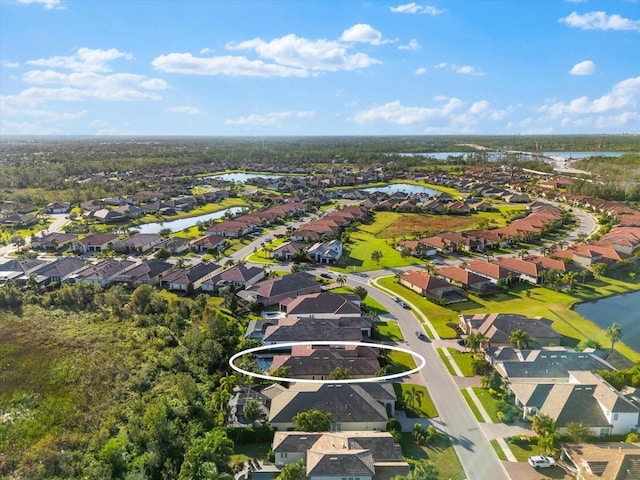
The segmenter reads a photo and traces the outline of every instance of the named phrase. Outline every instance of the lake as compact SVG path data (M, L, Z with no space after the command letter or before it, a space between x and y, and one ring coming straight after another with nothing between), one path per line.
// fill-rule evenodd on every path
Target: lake
M228 181L240 183L245 183L248 179L253 178L260 178L265 179L274 178L281 178L282 175L271 174L249 173L229 173L214 175L207 178L213 178Z
M622 295L617 295L592 302L582 303L575 307L575 311L604 329L610 326L611 322L616 322L621 328L623 334L622 341L637 352L640 352L640 291L635 292Z
M427 187L417 185L401 183L397 183L395 184L391 184L384 187L373 187L362 189L363 191L370 192L382 192L388 194L392 194L398 192L404 192L409 194L426 193L431 196L438 192L437 190L431 189Z
M160 230L168 228L173 232L177 232L196 225L198 222L219 219L224 217L227 213L236 214L242 211L244 207L231 207L226 209L212 213L171 221L150 223L133 227L131 228L145 234L156 233L160 232Z

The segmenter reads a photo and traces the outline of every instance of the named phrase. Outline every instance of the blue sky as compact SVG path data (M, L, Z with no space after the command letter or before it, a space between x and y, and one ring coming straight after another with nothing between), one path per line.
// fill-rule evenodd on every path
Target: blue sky
M640 133L640 3L636 0L579 1L548 0L459 1L284 1L0 0L0 134L137 135L350 135Z

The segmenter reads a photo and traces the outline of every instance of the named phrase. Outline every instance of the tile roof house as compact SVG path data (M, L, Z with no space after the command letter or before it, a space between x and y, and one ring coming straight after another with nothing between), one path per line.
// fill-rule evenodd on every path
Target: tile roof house
M46 262L44 260L32 259L14 259L0 264L0 285L2 285L9 280L11 280L20 285L25 283L31 273L35 272L39 268L43 266Z
M481 294L492 293L496 291L495 285L487 278L456 266L448 266L436 269L436 275L440 278L446 281L460 286L465 289L474 291Z
M431 275L424 271L420 270L409 270L400 276L400 284L432 300L439 302L450 303L456 301L464 300L467 296L465 291L435 276Z
M548 269L543 264L511 257L500 257L493 262L508 271L512 272L513 277L526 282L534 284L538 284L542 272Z
M498 314L472 314L459 316L459 327L465 334L476 333L481 333L488 337L490 346L510 345L510 338L512 333L517 330L525 331L540 346L560 345L562 336L551 328L552 321L541 317L531 318L518 314L496 313Z
M88 266L78 271L68 278L67 281L83 281L93 283L105 287L111 283L116 277L135 265L135 262L125 260L121 261L115 259L109 258Z
M349 341L360 342L371 333L371 319L360 317L355 318L351 317L332 319L299 318L287 317L278 320L277 324L265 327L263 341L265 345L278 343L324 341L333 341L340 342Z
M224 237L217 235L204 235L204 236L191 241L191 247L194 251L202 253L206 253L210 250L220 250L225 245L226 241Z
M300 272L262 281L255 284L243 291L238 292L238 296L249 302L253 302L260 303L264 306L274 305L287 298L294 298L300 295L312 293L319 293L321 290L321 284L315 280L314 276L305 272Z
M343 252L343 246L341 240L336 239L326 242L318 242L307 249L307 253L311 259L320 264L336 264L341 257Z
M335 429L343 431L366 430L385 430L390 414L393 415L396 397L391 384L384 382L368 382L357 384L330 384L308 383L294 383L287 389L274 387L270 393L268 388L262 391L265 395L274 394L270 405L268 421L275 428L280 431L285 431L293 428L293 417L299 413L311 409L316 409L330 412Z
M147 260L136 266L117 276L114 281L124 283L139 283L149 285L159 285L161 279L171 271L175 266L165 261L152 259L153 260Z
M123 239L120 239L113 242L113 247L116 252L121 253L143 253L152 250L157 245L162 242L162 238L156 234L150 234L136 233Z
M97 233L93 234L90 234L76 242L75 248L76 252L85 253L99 252L107 248L119 239L119 236L114 234L106 234Z
M608 233L601 237L599 241L594 243L595 245L602 246L609 246L621 253L628 255L633 255L640 247L640 227L626 226L619 226L615 225Z
M212 277L219 268L218 265L211 263L199 263L199 264L186 268L177 269L169 273L160 280L160 285L170 290L181 291L186 292L198 290L206 280Z
M47 234L42 234L39 236L34 235L31 240L31 247L34 249L41 249L47 251L55 251L73 243L77 239L77 235L56 232L52 232Z
M555 420L559 431L563 435L567 433L567 424L571 422L579 422L591 427L593 437L598 437L627 434L630 430L638 428L640 421L640 406L626 398L598 375L591 371L571 372L569 382L560 384L519 383L510 385L510 389L514 394L516 404L522 406L524 415L545 414Z
M562 454L561 458L567 469L572 473L576 480L637 480L640 476L640 443L610 442L600 443L561 443Z
M47 264L37 269L37 280L39 284L59 283L65 281L70 276L85 266L85 260L78 257L62 257L52 262Z
M304 250L305 244L300 242L284 242L279 246L273 249L270 254L272 258L284 261L290 261L292 256L299 252L301 249Z
M275 432L272 448L275 455L275 465L279 467L302 460L306 467L307 478L311 480L321 480L337 478L358 478L362 480L390 480L397 476L407 476L410 470L409 465L403 458L401 449L389 432L352 431L348 432L320 432L316 433L298 432Z
M330 318L359 317L362 315L360 306L361 301L359 296L351 294L337 294L330 292L321 292L319 293L307 294L298 296L292 299L284 299L280 304L280 310L287 312L287 316L302 318Z
M225 269L203 282L202 286L202 290L208 292L217 292L221 286L231 285L236 288L245 288L252 285L265 278L267 272L262 268L253 266L249 267L241 264L237 264Z

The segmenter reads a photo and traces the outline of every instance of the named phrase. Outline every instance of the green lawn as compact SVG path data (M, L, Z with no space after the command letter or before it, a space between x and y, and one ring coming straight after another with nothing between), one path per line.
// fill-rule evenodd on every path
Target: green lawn
M468 392L465 390L461 390L461 393L463 397L469 406L477 421L480 422L484 422L484 420L480 412L473 401L472 401L470 396Z
M414 369L417 366L413 357L413 356L408 353L392 350L385 349L385 358L381 361L387 368L387 374L396 374Z
M420 446L415 443L412 437L411 433L403 433L400 442L402 449L403 455L411 464L425 460L430 460L435 464L439 474L439 478L453 480L462 480L466 478L464 472L450 441L449 437L442 433L438 433L432 443L427 446Z
M271 443L257 443L255 444L240 444L236 445L234 449L235 453L232 457L232 461L246 461L249 459L258 459L262 460L266 459L267 455L271 448Z
M461 371L465 377L470 377L474 376L472 365L473 355L471 352L461 352L453 348L448 348L448 350Z
M418 259L412 257L402 258L401 253L393 248L391 239L385 239L379 238L372 234L361 231L350 234L350 241L345 245L346 259L346 266L334 267L331 269L345 273L366 271L405 266L420 263ZM377 250L380 251L383 256L379 263L371 259L372 252Z
M483 406L486 411L494 423L499 423L500 421L497 416L497 403L500 399L492 397L489 393L490 390L479 387L473 387L473 390Z
M419 396L416 403L413 408L406 408L407 417L412 418L434 418L438 416L438 412L432 400L428 391L424 385L401 383L393 383L394 390L399 401L404 405L405 392L414 387L418 393Z
M378 341L385 342L398 342L404 340L401 332L396 322L394 321L380 321L374 323L374 330L373 339Z
M538 455L541 453L541 449L538 447L537 442L520 442L514 443L508 442L509 448L513 454L519 462L523 462L527 460L529 456Z

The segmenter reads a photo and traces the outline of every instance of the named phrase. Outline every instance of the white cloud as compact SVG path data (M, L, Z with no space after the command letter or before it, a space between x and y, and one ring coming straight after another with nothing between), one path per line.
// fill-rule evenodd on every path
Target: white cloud
M404 45L401 45L397 48L400 50L417 50L421 49L421 47L419 43L416 39L412 39L408 44Z
M312 111L282 111L280 112L272 112L265 114L252 114L248 116L235 119L229 119L225 120L225 124L230 125L247 125L270 126L279 125L280 120L293 118L300 119L313 117L316 113Z
M0 135L54 135L63 133L63 129L48 126L44 126L38 123L26 122L9 122L4 120L0 120Z
M367 24L357 24L344 31L340 39L341 40L347 42L355 42L368 43L374 45L382 45L390 42L390 40L383 40L383 37L382 33Z
M598 98L591 100L585 96L580 97L573 100L568 103L557 102L552 104L545 105L539 108L540 112L548 113L552 118L590 114L602 114L618 110L633 111L638 111L640 100L640 76L626 79L614 85L610 92Z
M596 69L595 63L590 60L585 60L574 65L569 73L573 75L583 76L590 75L594 73Z
M425 14L435 16L441 14L445 12L445 10L441 10L433 6L427 5L419 5L413 2L395 7L390 7L390 10L395 13L408 14Z
M484 76L484 72L483 72L475 67L468 65L462 66L458 66L458 65L445 62L441 62L433 66L437 69L448 69L456 73L461 74L475 76Z
M559 22L564 23L571 27L579 28L585 30L630 30L640 32L640 21L628 19L616 14L610 15L602 11L589 12L581 15L574 11L566 17L559 19Z
M188 53L172 53L167 55L162 55L152 60L152 65L158 70L173 73L204 75L252 76L261 77L289 77L293 76L304 77L310 75L306 69L295 68L274 64L267 64L260 60L251 60L241 56L195 57Z
M210 48L205 48L207 47L203 48L198 52L201 54L205 54L214 53L215 50Z
M365 68L382 62L363 53L347 54L348 46L340 42L322 39L318 40L309 40L305 38L299 37L294 34L290 34L283 37L274 39L268 42L258 38L237 43L227 43L227 48L231 50L253 50L261 57L273 61L278 65L316 71L331 71L352 70Z
M54 68L63 68L75 71L102 72L108 72L112 70L107 63L119 58L132 59L133 57L130 53L122 52L115 48L107 50L83 48L79 48L74 55L68 56L57 56L46 59L31 60L26 62L29 65L43 66Z
M417 69L413 72L416 75L422 75L426 73L427 71L428 70L424 67L421 67Z
M7 68L16 68L20 66L20 63L18 62L11 62L4 60L0 60L0 65Z
M489 102L485 100L480 100L482 101L475 102L471 107L470 106L469 113L476 115L480 115L486 113L489 109Z
M18 3L29 4L35 3L38 4L43 4L46 10L47 9L64 9L66 8L60 5L61 1L62 0L17 0L20 2Z
M177 113L184 113L190 115L196 115L200 113L200 110L194 107L186 106L177 106L175 107L169 108L169 111Z

